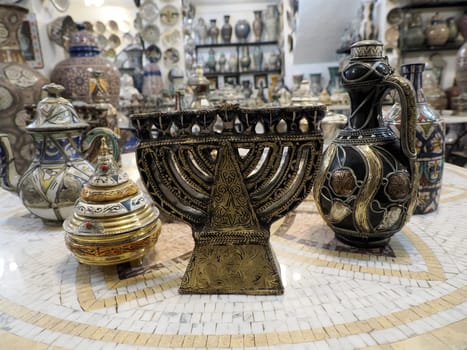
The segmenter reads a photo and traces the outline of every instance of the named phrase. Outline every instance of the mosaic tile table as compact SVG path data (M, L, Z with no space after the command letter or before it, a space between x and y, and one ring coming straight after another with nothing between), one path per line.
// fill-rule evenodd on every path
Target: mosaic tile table
M21 207L19 198L0 189L0 349L112 349L187 348L328 349L467 349L467 170L447 164L445 173L441 207L438 212L422 216L414 216L404 230L393 237L389 246L383 249L368 251L351 248L337 242L318 214L312 200L306 201L290 215L274 225L271 241L281 266L286 293L282 296L207 295L179 295L177 290L193 245L188 226L175 222L165 223L155 251L145 258L143 267L127 265L103 268L80 265L65 247L63 231L58 227L47 227Z

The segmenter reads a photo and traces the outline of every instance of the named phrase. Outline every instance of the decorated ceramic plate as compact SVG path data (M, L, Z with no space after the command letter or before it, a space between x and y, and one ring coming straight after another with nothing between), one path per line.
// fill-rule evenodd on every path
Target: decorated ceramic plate
M111 34L108 39L109 47L115 49L121 45L121 41L119 36L115 34Z
M172 29L164 32L161 36L161 43L167 47L170 46L175 46L180 43L181 37L180 31L177 29Z
M141 6L139 12L140 14L142 19L148 22L154 22L157 18L159 14L159 9L157 5L151 0L146 0Z
M166 5L161 9L160 14L160 19L162 24L167 25L172 25L176 24L180 16L180 12L179 11L175 6L171 5Z
M94 26L95 29L97 33L102 34L106 31L106 26L103 22L99 21L97 21Z
M175 64L179 61L180 57L179 51L175 48L172 47L172 48L167 49L164 53L163 58L165 63L168 64Z
M147 24L144 28L141 34L144 41L149 44L154 44L159 40L160 34L159 28L155 25L151 24Z
M145 55L148 60L153 63L158 62L160 59L162 54L160 48L156 45L153 44L148 46L145 51Z
M100 49L103 50L107 47L108 43L108 39L103 34L99 34L97 37L97 42Z
M388 23L394 25L398 25L402 22L403 18L402 8L394 8L387 13L386 19Z
M116 33L119 32L119 27L118 23L114 20L109 20L108 23L108 27L110 30L111 31Z

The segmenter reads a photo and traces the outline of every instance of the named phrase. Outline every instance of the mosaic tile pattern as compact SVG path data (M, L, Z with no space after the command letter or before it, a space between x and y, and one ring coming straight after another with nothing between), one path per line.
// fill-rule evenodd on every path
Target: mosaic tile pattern
M91 267L79 264L65 247L63 229L45 225L21 207L19 199L8 192L0 191L0 243L0 349L135 349L166 348L355 349L466 349L467 343L467 170L447 165L439 211L423 216L413 216L406 227L392 238L390 247L371 251L352 248L337 242L318 214L312 200L307 200L290 215L273 225L271 241L281 266L286 293L282 296L207 295L178 295L178 288L193 246L189 226L175 222L166 222L154 252L144 258L142 267L129 264L111 267ZM130 173L130 177L137 177L137 173Z

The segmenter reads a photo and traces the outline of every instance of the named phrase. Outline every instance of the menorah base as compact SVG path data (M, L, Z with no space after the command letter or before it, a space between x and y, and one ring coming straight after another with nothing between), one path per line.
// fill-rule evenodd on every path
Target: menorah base
M280 276L280 268L269 242L263 243L228 243L219 245L203 242L195 242L195 247L178 291L182 294L237 294L260 295L278 295L283 294L284 290Z

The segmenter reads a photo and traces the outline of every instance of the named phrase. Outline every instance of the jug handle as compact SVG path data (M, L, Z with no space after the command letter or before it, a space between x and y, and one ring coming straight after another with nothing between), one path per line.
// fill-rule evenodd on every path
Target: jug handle
M95 127L88 132L85 136L81 146L83 153L87 151L92 145L96 138L104 136L110 141L112 152L113 157L116 162L119 163L120 153L119 144L118 139L119 141L119 136L113 131L109 128L103 127Z
M408 80L402 77L394 75L391 75L385 79L385 83L391 88L395 89L400 97L401 111L400 136L401 145L403 154L408 157L412 167L417 155L415 147L415 139L417 116L417 109L416 105L415 92L412 86Z

